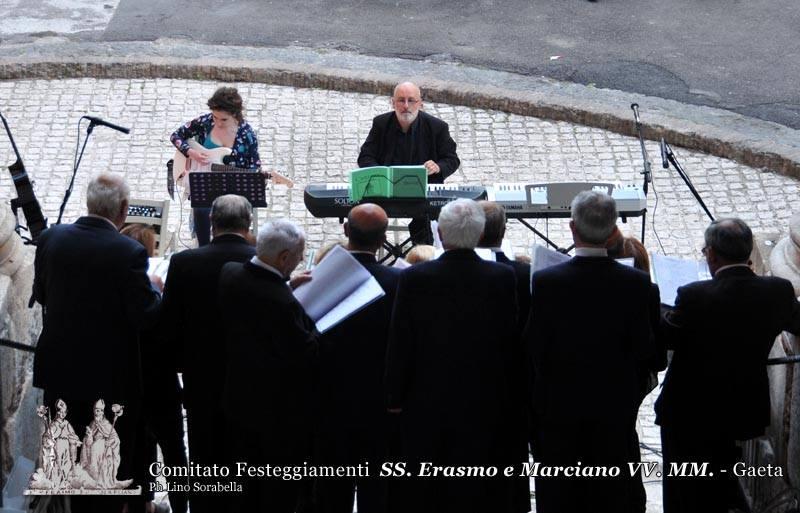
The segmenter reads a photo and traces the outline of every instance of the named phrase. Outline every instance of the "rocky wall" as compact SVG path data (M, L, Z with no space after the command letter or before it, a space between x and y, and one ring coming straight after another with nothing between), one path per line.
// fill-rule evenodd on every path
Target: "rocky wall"
M41 423L36 414L36 406L41 403L41 391L32 388L32 353L15 349L0 347L0 472L5 483L16 457L21 455L35 461L38 454L38 448L41 432ZM15 219L7 203L0 206L0 338L32 346L36 342L42 323L40 307L28 308L33 282L33 264L35 248L24 244L22 238L14 231Z
M744 448L744 458L748 465L761 466L771 465L781 467L783 478L744 478L743 483L756 511L789 512L800 500L800 431L800 364L770 365L768 371L770 381L771 411L771 424L764 438L748 442ZM795 215L791 220L787 236L773 236L760 237L757 241L757 249L754 261L758 274L778 276L790 280L794 287L796 296L800 296L800 215ZM800 355L800 338L785 332L777 338L769 358L780 358L788 356Z

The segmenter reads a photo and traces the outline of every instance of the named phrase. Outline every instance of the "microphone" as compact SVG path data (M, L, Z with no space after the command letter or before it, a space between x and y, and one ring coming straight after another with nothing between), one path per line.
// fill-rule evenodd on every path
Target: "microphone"
M640 124L640 120L638 110L639 106L637 103L633 103L632 105L631 103L631 109L633 110L636 124Z
M667 152L665 139L662 137L660 141L660 147L662 163L662 167L665 169L669 169L669 162L667 157L668 153Z
M127 134L129 134L130 130L129 128L122 127L106 121L100 118L91 116L83 116L84 119L88 119L92 123L96 125L105 126L114 130Z

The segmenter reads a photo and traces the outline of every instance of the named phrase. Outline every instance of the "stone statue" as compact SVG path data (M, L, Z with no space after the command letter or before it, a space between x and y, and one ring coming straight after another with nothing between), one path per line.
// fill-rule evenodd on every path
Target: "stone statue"
M772 275L786 279L792 282L796 295L800 296L800 212L791 218L789 224L789 236L779 241L773 250L770 255L770 267Z
M116 404L112 405L112 410L115 416L112 424L105 416L105 402L101 399L94 404L94 419L87 428L83 443L83 449L81 455L81 466L96 482L98 488L109 489L126 488L131 482L119 482L116 478L120 463L120 440L114 426L118 417L122 415L122 407Z

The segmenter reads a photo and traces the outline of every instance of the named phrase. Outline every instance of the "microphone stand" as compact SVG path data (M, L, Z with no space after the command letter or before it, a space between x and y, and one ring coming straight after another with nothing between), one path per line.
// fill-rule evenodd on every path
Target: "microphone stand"
M635 125L640 143L641 151L644 164L644 168L641 173L643 176L643 191L646 198L648 193L648 184L652 181L651 164L649 160L644 141L643 133L638 111L639 106L636 102L630 106L633 111L635 120ZM642 216L642 221L641 242L644 243L645 239L646 215L646 210Z
M55 224L61 224L62 217L67 203L68 202L72 192L74 184L74 180L84 153L85 148L96 124L94 120L91 120L86 130L86 137L82 147L74 162L74 168L70 182L60 206L58 218ZM86 116L82 116L79 121L79 125L81 120L86 119ZM77 145L76 150L77 152Z
M683 180L692 194L703 209L711 221L713 222L714 218L692 183L690 179L676 158L671 148L668 143L664 142L667 158Z

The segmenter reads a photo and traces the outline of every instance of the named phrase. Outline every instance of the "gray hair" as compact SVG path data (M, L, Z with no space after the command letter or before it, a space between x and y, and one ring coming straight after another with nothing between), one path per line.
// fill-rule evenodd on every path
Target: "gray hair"
M304 230L290 220L284 219L277 219L267 223L260 229L257 237L256 250L257 255L262 261L275 259L280 253L286 250L292 251L296 251L304 244L305 236Z
M607 194L599 191L581 191L573 200L571 204L571 214L575 230L582 241L591 244L599 245L604 244L614 230L618 216L615 200Z
M726 218L713 221L706 230L704 236L706 246L712 248L716 254L728 261L735 262L744 262L748 260L753 248L753 237L752 232L748 225L740 219L736 218Z
M217 197L213 202L210 216L211 220L211 224L214 230L221 233L228 232L236 232L248 230L251 222L251 216L252 208L250 202L242 196L232 194L228 194Z
M442 208L438 219L438 223L442 239L448 248L474 249L480 241L483 232L486 219L482 207L475 201L468 199L459 199L449 203Z
M86 200L87 209L90 214L101 216L110 220L115 220L121 211L123 203L129 201L130 189L123 177L109 173L100 173L92 177L87 187Z
M396 96L398 91L402 86L409 85L414 87L419 94L421 100L421 90L419 86L415 83L410 81L405 81L397 84L394 86L392 97Z

